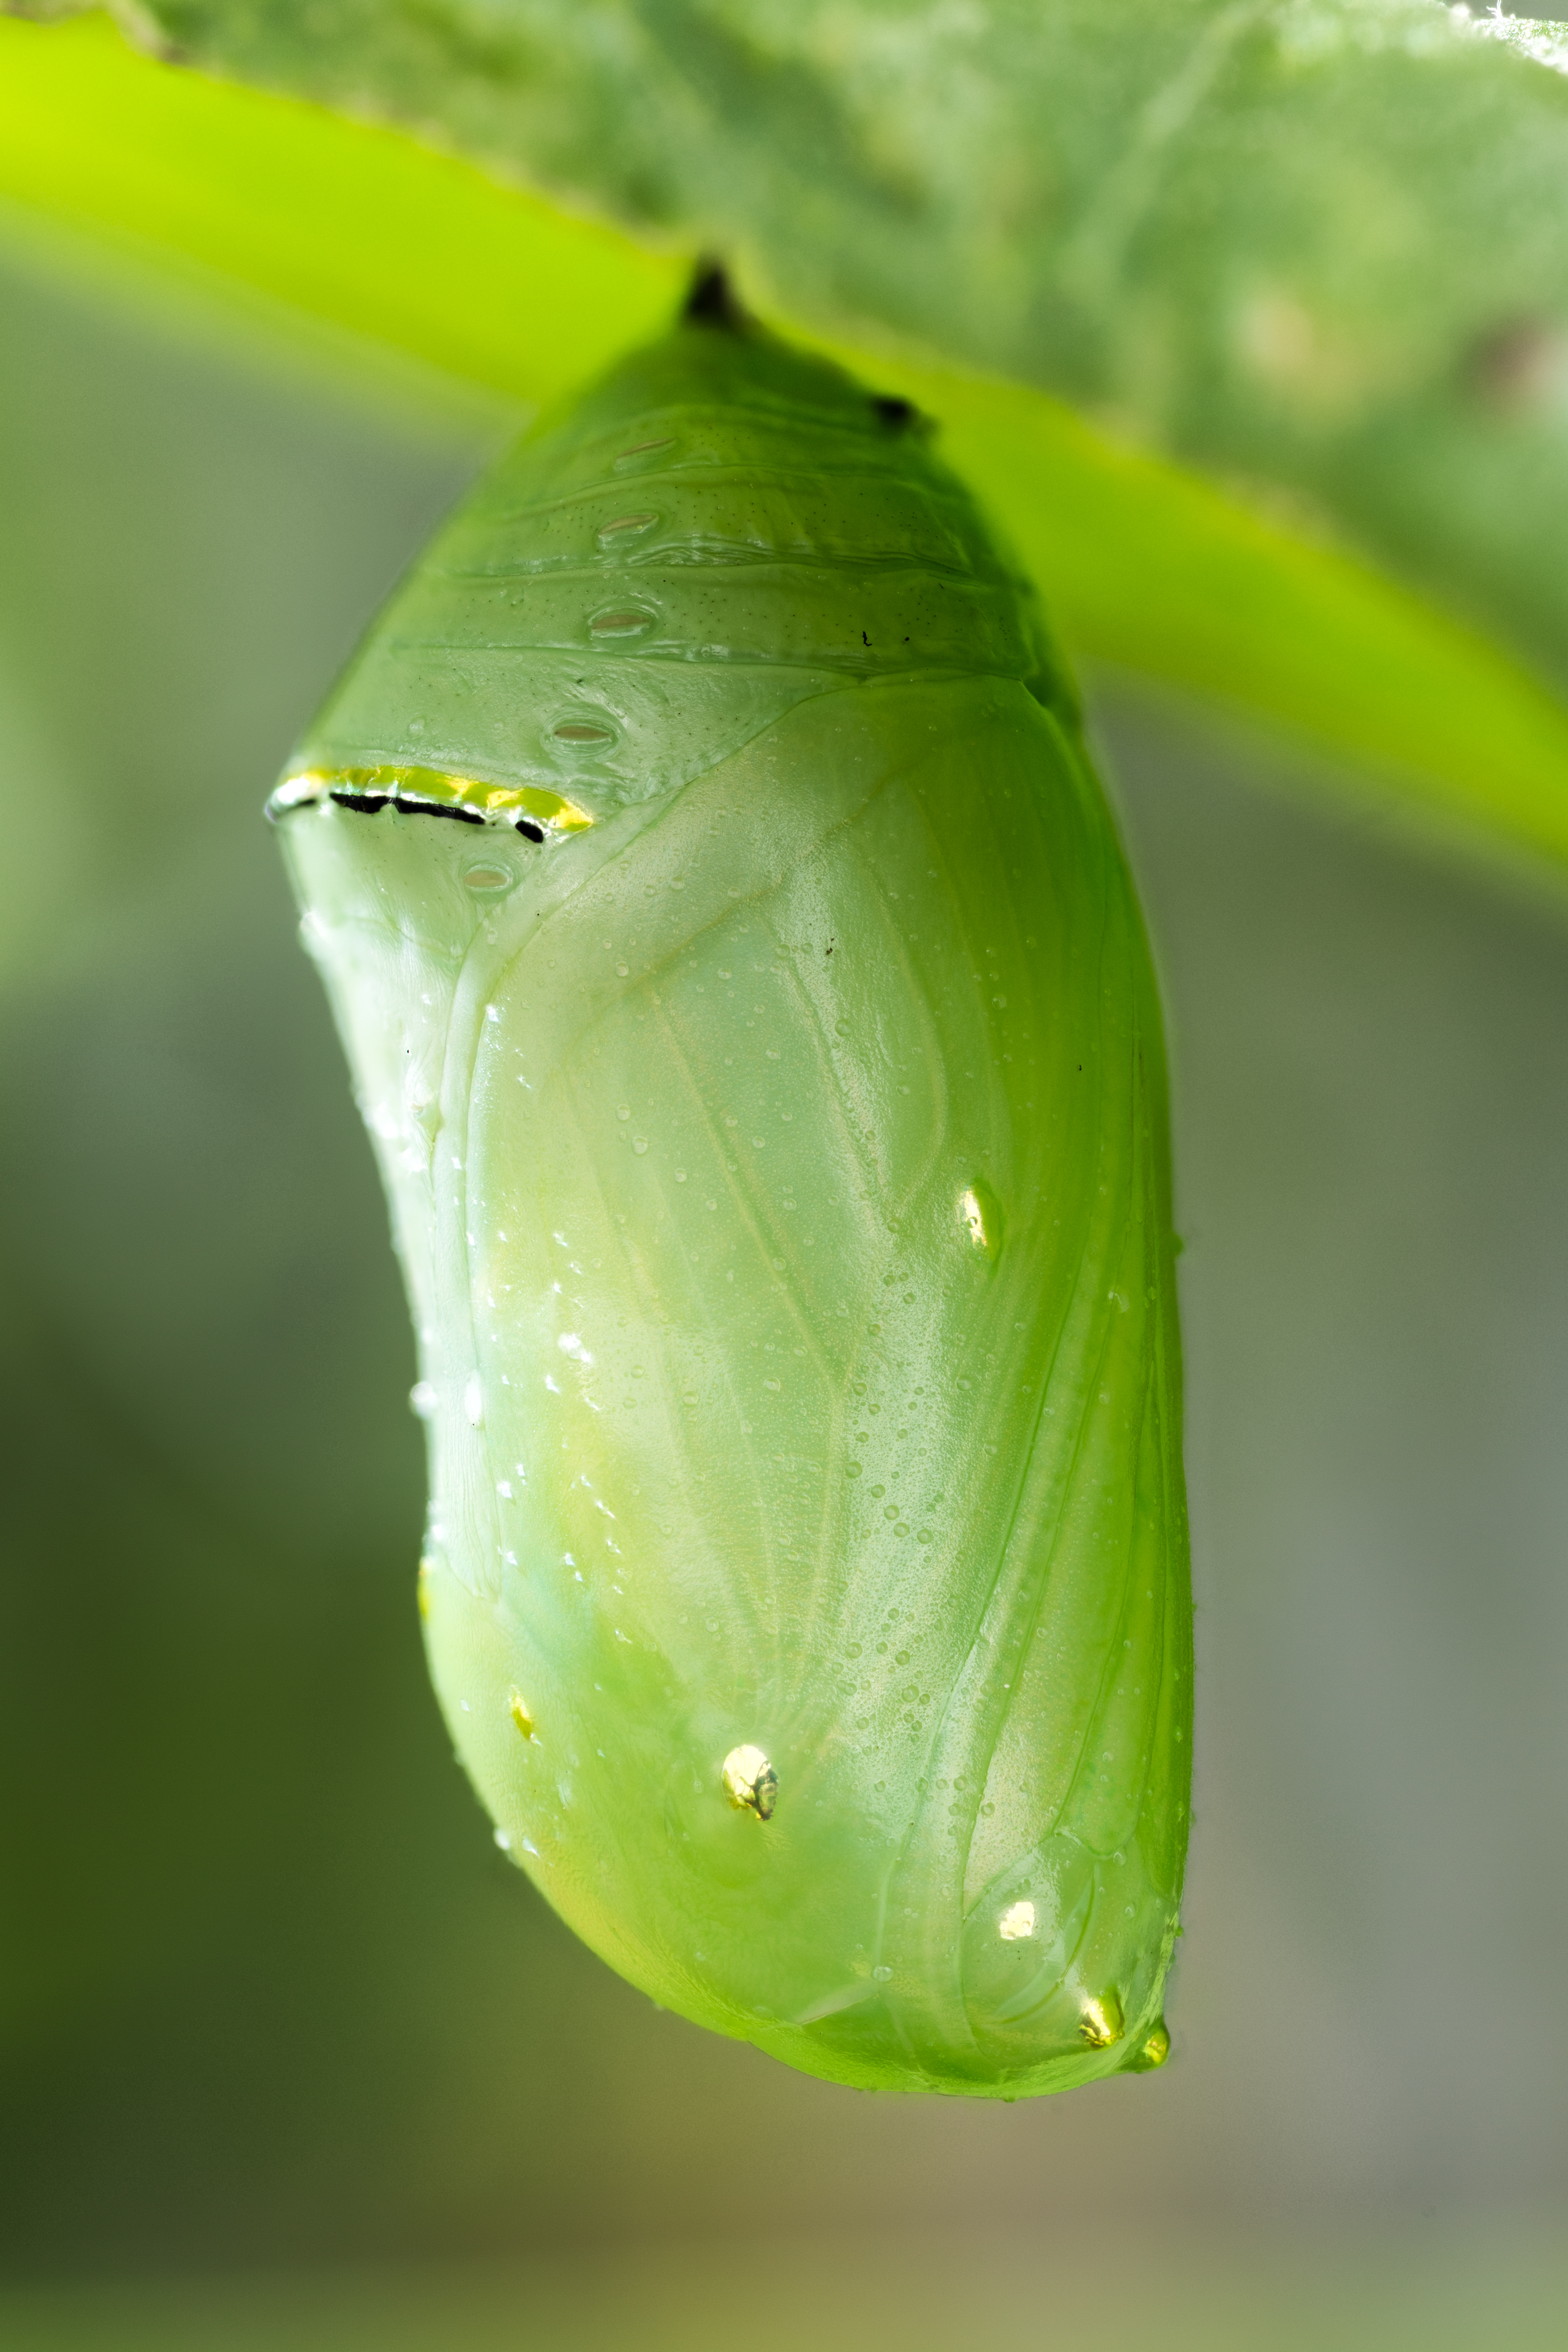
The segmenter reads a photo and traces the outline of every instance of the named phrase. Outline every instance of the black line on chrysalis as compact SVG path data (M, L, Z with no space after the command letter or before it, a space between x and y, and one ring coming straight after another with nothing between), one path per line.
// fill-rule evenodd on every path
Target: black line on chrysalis
M485 819L479 812L458 806L450 806L399 796L393 803L399 813L447 818L472 824L484 824Z

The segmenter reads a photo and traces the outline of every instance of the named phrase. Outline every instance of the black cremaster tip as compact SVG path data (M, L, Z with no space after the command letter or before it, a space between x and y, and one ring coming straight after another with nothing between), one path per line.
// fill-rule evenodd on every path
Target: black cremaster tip
M742 332L750 327L752 321L734 293L727 270L717 261L704 260L698 265L681 315L686 323L714 328L731 332Z

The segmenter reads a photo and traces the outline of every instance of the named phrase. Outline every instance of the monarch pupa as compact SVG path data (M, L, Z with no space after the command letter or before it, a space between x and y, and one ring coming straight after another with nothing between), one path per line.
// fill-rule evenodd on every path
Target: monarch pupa
M433 1677L459 1751L515 1860L591 1947L663 2004L818 2074L853 2084L1016 2097L1159 2063L1188 1816L1191 1652L1162 1034L1146 948L1121 853L1037 605L912 413L748 324L710 278L675 329L525 437L470 494L380 618L271 802L380 1158L418 1333L434 1496L420 1588Z

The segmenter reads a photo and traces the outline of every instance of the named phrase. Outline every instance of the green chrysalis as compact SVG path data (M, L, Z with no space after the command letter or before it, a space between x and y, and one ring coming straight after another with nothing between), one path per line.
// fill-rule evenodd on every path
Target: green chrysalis
M271 802L380 1158L418 1332L434 1501L420 1589L432 1673L459 1752L514 1859L590 1946L662 2003L817 2074L858 2085L1018 2097L1163 2061L1163 1990L1176 1932L1190 1784L1191 1644L1162 1034L1146 948L1123 859L1037 605L912 414L748 324L710 278L679 326L525 437L464 502L383 614Z

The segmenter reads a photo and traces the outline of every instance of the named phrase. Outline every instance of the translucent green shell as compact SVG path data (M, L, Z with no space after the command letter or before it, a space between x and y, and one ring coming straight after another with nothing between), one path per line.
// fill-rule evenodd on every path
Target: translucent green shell
M631 359L495 467L395 594L272 803L382 1163L419 1337L434 1501L421 1588L433 1675L455 1740L513 1857L593 1948L662 2003L816 2074L864 2086L1020 2096L1158 2062L1186 1836L1192 1662L1163 1057L1157 1001L1125 866L1034 601L908 413L757 332L694 320Z

